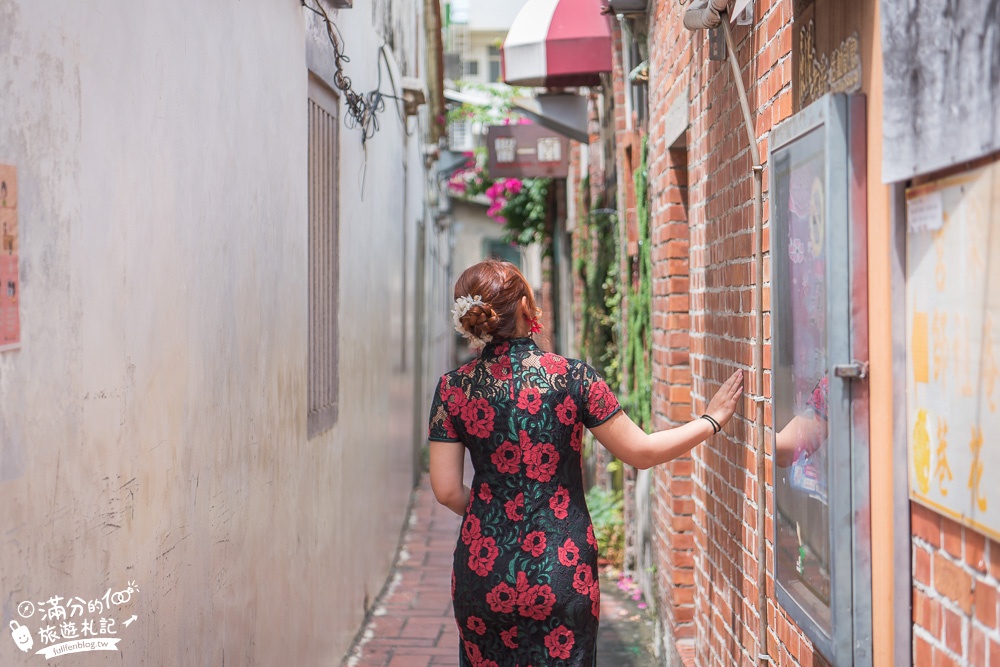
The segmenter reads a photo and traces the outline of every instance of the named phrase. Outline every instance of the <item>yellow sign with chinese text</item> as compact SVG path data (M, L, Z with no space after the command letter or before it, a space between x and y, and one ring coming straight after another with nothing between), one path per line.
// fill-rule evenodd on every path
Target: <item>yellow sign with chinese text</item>
M906 241L907 424L911 498L994 538L1000 540L1000 487L994 481L1000 471L1000 288L1000 165L996 164L958 176L911 188L906 192L907 230Z

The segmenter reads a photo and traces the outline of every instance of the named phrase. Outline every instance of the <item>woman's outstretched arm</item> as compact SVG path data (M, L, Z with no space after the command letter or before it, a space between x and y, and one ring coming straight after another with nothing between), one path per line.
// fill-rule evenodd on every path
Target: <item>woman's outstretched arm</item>
M675 428L647 434L641 429L623 412L619 412L607 421L591 429L597 440L617 458L636 468L645 469L680 457L712 435L715 429L709 420L700 418ZM735 371L710 401L706 413L724 427L734 413L743 389L742 371Z

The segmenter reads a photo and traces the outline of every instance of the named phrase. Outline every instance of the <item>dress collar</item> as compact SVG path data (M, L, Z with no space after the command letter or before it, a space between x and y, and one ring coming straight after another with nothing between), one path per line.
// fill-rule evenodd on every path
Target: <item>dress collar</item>
M538 349L536 344L532 337L521 337L494 341L488 344L483 349L481 357L494 357L503 355L509 352L526 351Z

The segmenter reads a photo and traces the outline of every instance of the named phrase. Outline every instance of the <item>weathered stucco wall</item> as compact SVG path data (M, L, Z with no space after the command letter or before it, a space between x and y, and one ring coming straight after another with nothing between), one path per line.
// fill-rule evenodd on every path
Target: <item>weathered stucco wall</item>
M73 664L338 664L391 565L411 487L413 435L413 329L400 314L414 288L417 205L405 202L404 178L423 179L417 134L408 140L391 106L367 149L367 179L359 133L344 129L341 141L340 298L340 417L335 428L309 441L306 434L307 326L307 17L296 0L80 3L45 0L0 0L0 162L18 166L22 268L22 349L0 355L0 619L6 628L20 601L75 596L94 598L133 579L141 590L119 616L120 655L86 653ZM368 1L356 0L354 9L335 13L350 56L349 73L362 91L376 86L378 42ZM0 665L31 664L42 657L21 654L7 639L0 640ZM397 2L398 10L417 30L419 3ZM418 62L416 49L408 54L410 75ZM134 612L135 624L123 629L120 622Z

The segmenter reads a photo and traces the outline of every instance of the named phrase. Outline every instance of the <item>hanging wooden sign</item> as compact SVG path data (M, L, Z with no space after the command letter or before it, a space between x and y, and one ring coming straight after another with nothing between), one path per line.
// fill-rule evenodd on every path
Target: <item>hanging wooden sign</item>
M852 93L862 89L863 78L862 51L860 31L862 13L859 0L834 1L830 0L797 0L793 6L793 37L792 41L794 110L800 110L827 93Z
M500 125L489 127L487 136L488 150L488 171L492 178L534 178L538 177L565 178L568 173L569 139L552 131L538 125Z

